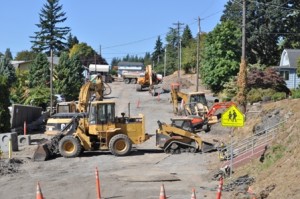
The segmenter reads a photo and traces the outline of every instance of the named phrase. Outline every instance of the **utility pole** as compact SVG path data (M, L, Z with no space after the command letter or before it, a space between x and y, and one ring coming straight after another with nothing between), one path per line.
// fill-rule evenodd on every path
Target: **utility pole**
M51 48L50 53L51 59L50 74L50 115L52 115L53 111L53 51Z
M200 52L200 36L201 32L200 21L200 17L198 17L198 28L197 43L197 62L196 77L196 90L198 93L199 87L199 60L200 54L199 56Z
M180 23L179 20L177 23L173 23L173 25L177 25L178 41L178 77L180 81L180 77L181 63L181 58L180 60L181 53L181 49L179 48L181 48L180 33L181 26L185 24L184 23Z
M167 49L165 46L165 50L163 51L165 51L164 58L164 78L166 75L166 67L167 55L166 57L167 53Z
M101 46L100 44L99 50L99 54L102 58L101 52L102 54L101 50Z
M243 0L243 16L242 23L243 21L242 30L242 53L240 66L237 83L238 85L237 102L243 109L242 112L245 113L246 111L246 103L247 105L246 96L246 90L247 76L247 72L246 53L246 10L246 0Z

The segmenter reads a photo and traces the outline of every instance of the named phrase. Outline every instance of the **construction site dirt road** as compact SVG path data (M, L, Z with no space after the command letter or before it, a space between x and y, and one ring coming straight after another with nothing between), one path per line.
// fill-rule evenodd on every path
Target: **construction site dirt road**
M67 158L60 157L44 162L33 162L31 159L33 152L36 147L35 143L20 150L13 153L13 157L23 160L18 168L18 172L2 175L0 179L0 198L13 199L17 198L21 199L34 198L36 193L36 185L39 181L44 197L48 199L70 198L79 199L92 199L96 198L95 176L95 168L97 167L99 171L102 198L119 198L130 199L137 198L154 199L159 197L161 183L164 184L167 197L174 199L190 198L193 187L198 198L215 198L218 184L217 180L212 182L210 174L221 165L216 152L208 153L185 153L173 155L165 153L155 145L155 135L143 144L137 146L129 156L121 157L117 157L108 152L86 152L77 158ZM119 115L123 112L132 116L141 113L145 115L146 123L146 132L154 135L157 128L157 120L168 123L173 115L172 105L169 103L170 93L163 93L155 97L146 92L137 92L134 84L125 85L123 82L114 82L110 84L112 88L112 93L103 100L116 100L116 114ZM33 140L42 138L47 136L41 134L32 135ZM226 198L226 193L224 193L222 198ZM211 137L207 134L203 136Z

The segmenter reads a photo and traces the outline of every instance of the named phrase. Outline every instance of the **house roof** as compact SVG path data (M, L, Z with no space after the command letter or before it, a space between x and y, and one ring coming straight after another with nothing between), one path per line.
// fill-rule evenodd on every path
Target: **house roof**
M297 60L300 56L300 49L285 49L282 53L280 62L280 66L278 66L282 68L285 67L296 68L297 66Z

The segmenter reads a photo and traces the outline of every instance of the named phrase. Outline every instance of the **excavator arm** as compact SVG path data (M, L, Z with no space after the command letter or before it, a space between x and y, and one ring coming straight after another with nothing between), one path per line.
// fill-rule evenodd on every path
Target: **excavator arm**
M95 100L100 101L102 101L104 97L105 93L104 95L105 87L102 78L103 77L99 75L94 79L95 83L92 81L90 81L84 84L81 88L79 95L78 111L81 112L87 112L87 108L91 97L95 94Z

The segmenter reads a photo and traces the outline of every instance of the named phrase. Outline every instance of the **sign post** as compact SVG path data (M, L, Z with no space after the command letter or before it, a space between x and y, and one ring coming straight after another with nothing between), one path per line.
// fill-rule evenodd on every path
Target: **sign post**
M243 127L244 125L244 116L243 114L236 106L232 105L222 114L221 118L221 122L222 126L228 127ZM233 168L233 131L234 129L232 128L230 134L231 149L230 150L230 177L231 179Z

